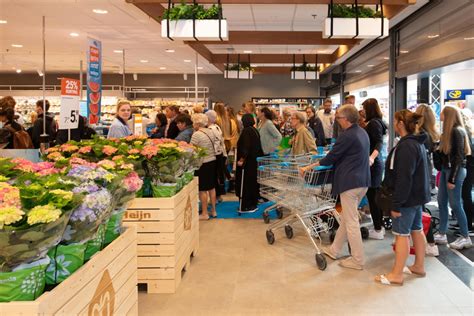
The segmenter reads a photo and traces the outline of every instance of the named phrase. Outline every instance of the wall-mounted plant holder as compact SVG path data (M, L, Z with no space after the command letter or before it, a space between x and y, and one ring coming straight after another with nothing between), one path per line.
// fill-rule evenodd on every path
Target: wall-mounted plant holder
M313 67L307 64L305 55L303 55L303 64L299 66L296 66L296 57L294 53L293 55L293 66L291 70L291 79L294 80L319 80L318 54L317 56L316 54L315 63L315 67Z
M331 4L328 7L328 17L325 19L323 27L323 38L338 38L345 39L349 38L364 39L383 38L389 35L389 21L383 15L383 1L381 0L377 6L376 12L380 6L380 17L361 17L359 10L363 9L358 7L358 1L356 0L352 10L345 16L340 17L337 13L335 13L333 1L331 0Z
M228 40L229 33L227 20L222 17L222 8L220 0L218 0L217 8L214 4L214 6L207 10L200 5L198 6L194 0L192 6L182 2L179 6L180 10L175 10L172 0L168 0L168 6L161 23L161 36L171 40L178 39L188 41L223 41ZM212 12L208 12L212 9Z
M318 76L317 76L316 72L312 71L292 71L291 74L291 79L296 80L316 80Z
M253 71L243 70L226 70L224 73L224 78L229 79L245 79L250 80L248 79L253 79Z
M254 69L251 66L250 59L250 55L248 55L248 62L241 62L240 58L240 54L238 54L238 60L236 64L232 65L230 65L230 57L228 53L227 55L227 59L226 68L224 72L224 78L229 79L244 79L248 80L253 79L253 73Z

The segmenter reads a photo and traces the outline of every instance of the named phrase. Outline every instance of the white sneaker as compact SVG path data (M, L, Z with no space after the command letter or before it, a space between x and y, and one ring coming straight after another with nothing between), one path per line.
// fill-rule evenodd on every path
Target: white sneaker
M375 229L370 229L369 232L369 239L383 240L384 238L385 233L384 229L383 229L379 231L373 230Z
M472 243L470 238L461 236L462 237L459 237L453 242L449 244L450 248L459 250L472 247Z
M437 245L432 245L428 244L427 243L425 252L426 256L430 256L435 257L439 256L439 252L438 247Z
M436 244L444 245L448 243L446 234L443 234L438 233L434 234L434 239Z

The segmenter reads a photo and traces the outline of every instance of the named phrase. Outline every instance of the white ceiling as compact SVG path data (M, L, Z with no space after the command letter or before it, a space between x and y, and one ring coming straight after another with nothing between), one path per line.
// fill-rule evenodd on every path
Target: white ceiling
M0 0L0 20L7 20L7 24L0 24L0 72L15 72L14 68L24 71L34 71L42 68L42 16L46 15L46 71L79 71L79 64L81 59L85 60L85 54L88 36L101 40L103 47L103 72L117 72L122 66L122 55L112 51L122 49L126 50L126 73L194 73L195 51L182 42L173 42L160 37L160 24L153 20L133 5L125 3L124 0ZM199 65L204 68L198 72L207 73L220 73L203 58L199 57ZM104 15L93 13L92 9L103 9L109 12ZM13 48L11 44L22 44L23 48ZM71 32L79 33L79 37L70 37ZM176 53L165 53L168 48L174 49ZM148 63L141 63L140 60L148 60ZM185 64L185 59L193 61ZM159 69L166 66L166 70Z

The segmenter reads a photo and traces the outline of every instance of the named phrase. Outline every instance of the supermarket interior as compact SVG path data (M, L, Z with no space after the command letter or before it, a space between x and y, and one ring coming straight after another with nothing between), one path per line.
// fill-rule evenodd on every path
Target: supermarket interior
M0 0L0 316L24 315L474 315L473 179L474 175L474 1L468 0Z

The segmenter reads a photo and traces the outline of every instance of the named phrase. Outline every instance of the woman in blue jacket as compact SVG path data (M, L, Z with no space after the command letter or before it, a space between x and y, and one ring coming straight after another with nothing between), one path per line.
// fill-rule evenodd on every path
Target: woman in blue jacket
M117 107L117 112L116 117L112 123L108 133L107 138L111 139L112 138L122 138L133 135L127 123L131 116L131 105L129 101L125 100L118 102Z
M430 200L430 194L429 175L426 151L424 145L426 138L426 134L415 135L416 126L422 116L405 109L395 113L394 126L396 132L401 138L396 147L391 150L386 162L384 184L393 192L392 199L392 209L391 213L393 220L392 233L396 236L395 247L395 262L391 272L376 276L375 281L385 285L402 285L404 280L403 273L425 276L424 262L425 254L425 238L423 234L422 217L422 206ZM405 266L409 251L410 235L415 248L415 261L413 265L408 267Z

